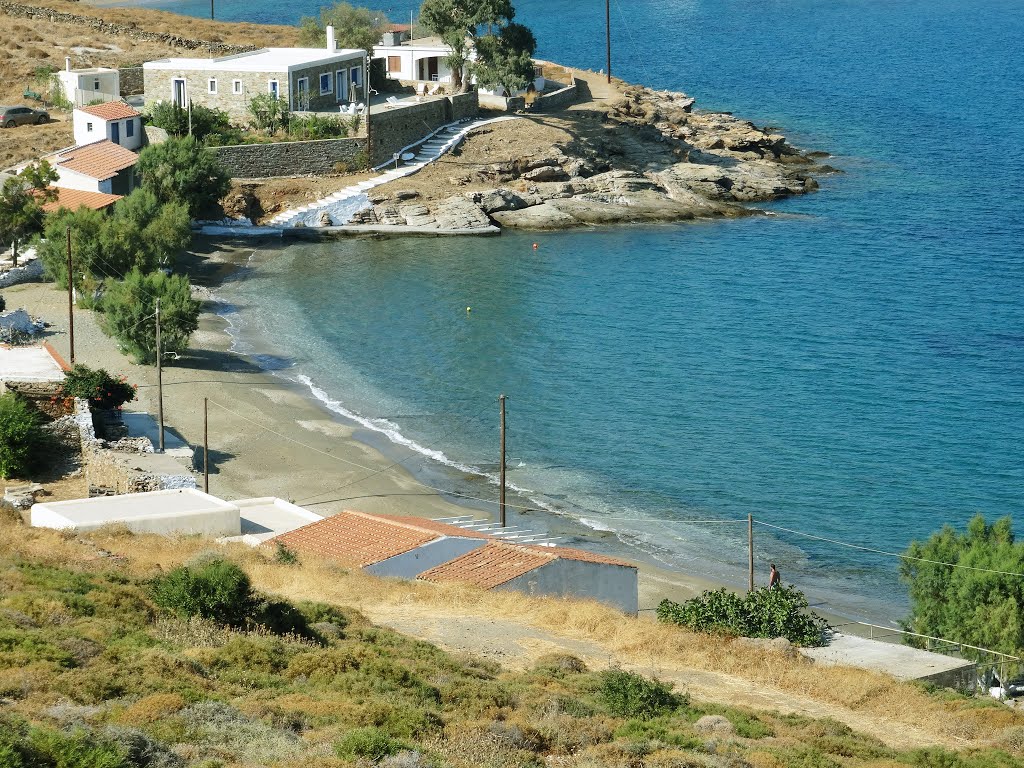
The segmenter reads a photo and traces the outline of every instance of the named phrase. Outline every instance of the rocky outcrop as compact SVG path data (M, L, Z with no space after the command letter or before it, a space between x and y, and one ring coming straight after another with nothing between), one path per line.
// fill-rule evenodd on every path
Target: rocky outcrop
M512 128L491 126L470 135L470 141L478 141L480 162L462 164L461 175L440 181L435 199L432 188L421 187L418 193L377 188L371 207L356 216L356 223L391 223L440 229L496 223L500 226L529 229L559 229L578 225L685 220L699 217L742 216L760 212L749 204L810 192L819 186L812 175L835 170L818 164L819 153L806 154L788 144L784 136L726 113L692 112L693 100L684 94L627 86L620 97L592 115L603 130L581 131L569 141L518 158ZM467 191L451 196L460 187Z

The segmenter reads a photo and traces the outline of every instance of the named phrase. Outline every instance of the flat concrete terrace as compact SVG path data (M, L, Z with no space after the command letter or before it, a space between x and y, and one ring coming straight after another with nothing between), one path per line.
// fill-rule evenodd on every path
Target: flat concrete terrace
M323 519L323 517L282 499L273 497L251 498L231 502L240 509L241 535L222 539L220 541L231 542L239 541L254 547L269 539Z
M64 370L60 362L48 348L41 346L10 347L0 344L0 381L25 382L56 382L64 379Z
M922 680L957 688L973 685L976 666L973 662L893 643L850 635L835 633L827 647L801 649L801 653L820 664L848 666L885 673L901 680Z
M110 524L123 524L135 533L168 533L226 535L237 535L240 531L239 507L194 489L181 489L34 504L31 510L31 526L88 531Z

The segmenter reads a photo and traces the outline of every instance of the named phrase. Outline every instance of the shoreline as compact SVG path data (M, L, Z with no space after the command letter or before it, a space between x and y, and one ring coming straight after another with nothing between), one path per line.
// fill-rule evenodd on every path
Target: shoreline
M305 498L310 509L325 516L351 507L365 512L439 518L470 514L495 518L489 504L450 497L427 486L399 462L414 457L422 461L423 455L390 441L387 435L350 422L285 376L261 368L244 352L231 351L236 342L228 331L229 321L216 312L217 289L236 275L263 243L241 244L197 238L185 270L207 299L183 365L167 365L163 371L165 429L202 448L202 398L209 398L210 463L210 493L225 499L276 496L301 504ZM640 573L640 607L648 614L661 599L686 600L707 589L736 587L636 560L612 532L601 533L558 513L532 507L528 514L509 509L508 523L535 527L571 540L559 543L609 550L638 566ZM125 411L157 413L156 368L133 364L99 328L94 312L75 307L76 362L124 375L139 387L136 400L126 405ZM52 325L42 337L67 359L70 351L66 329L66 295L50 283L20 283L3 291L10 308L21 307ZM357 484L360 494L313 501Z

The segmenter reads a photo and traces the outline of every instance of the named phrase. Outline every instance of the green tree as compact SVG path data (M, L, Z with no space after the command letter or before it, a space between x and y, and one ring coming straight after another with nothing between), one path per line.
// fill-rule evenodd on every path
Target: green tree
M300 44L312 47L323 47L326 43L326 26L333 25L337 44L340 48L360 49L370 51L379 44L384 33L391 22L383 12L362 7L356 7L346 2L339 2L330 7L321 8L319 18L306 16L300 20Z
M251 124L256 130L264 130L272 134L281 128L288 127L290 120L290 115L287 105L283 99L277 98L270 93L256 95L247 103L247 110L252 117Z
M504 26L511 22L515 12L510 0L425 0L421 8L420 20L430 30L439 36L451 49L452 53L445 57L445 62L452 71L453 87L460 91L465 88L463 74L478 39L481 27Z
M37 253L42 261L45 275L48 279L54 280L62 290L68 286L66 241L66 228L71 227L71 247L73 259L74 284L80 287L83 274L94 275L107 274L102 265L101 235L106 219L106 214L82 206L76 212L63 208L47 217L42 239L37 248Z
M41 415L16 393L9 392L0 396L0 477L7 478L26 474L40 464L45 455L49 443L46 433L41 429Z
M17 251L19 243L33 233L41 229L43 217L42 205L55 199L58 193L51 185L59 176L46 160L28 166L17 174L7 178L0 189L0 246L13 245L12 264L17 267Z
M912 541L900 566L900 578L908 584L911 608L908 618L902 623L905 629L927 635L941 637L1019 656L1024 646L1024 578L1018 575L1024 573L1024 545L1015 541L1010 516L990 524L979 514L971 520L964 534L947 525L924 542Z
M190 282L186 276L167 275L159 271L146 274L134 268L124 279L109 286L103 296L101 306L103 314L100 325L106 333L116 338L124 350L140 363L153 364L156 358L155 322L156 300L160 299L161 346L164 353L175 354L186 350L191 335L198 327L200 303L192 298Z
M218 211L220 199L226 195L230 187L230 179L218 162L212 151L204 147L193 137L171 138L165 142L148 146L141 151L136 166L142 178L142 186L154 194L161 203L179 202L186 204L190 217L197 218L204 214L214 214Z
M532 56L536 48L536 40L530 29L521 24L511 23L501 27L497 34L492 33L479 37L476 42L477 60L470 66L479 84L487 88L502 86L510 93L525 88L534 78L534 68Z
M75 211L62 209L47 219L43 240L37 249L44 266L44 273L62 288L67 287L66 229L71 226L73 268L76 286L81 288L83 276L121 278L135 267L147 272L166 265L191 242L191 231L187 207L181 202L159 203L153 193L144 189L137 189L116 203L110 215L83 207Z

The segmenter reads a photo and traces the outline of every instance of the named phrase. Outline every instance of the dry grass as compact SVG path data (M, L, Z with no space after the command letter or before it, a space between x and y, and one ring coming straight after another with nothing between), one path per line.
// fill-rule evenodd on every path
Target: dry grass
M326 563L304 562L299 567L276 564L268 552L233 546L230 556L244 566L257 587L293 599L311 599L354 607L372 614L375 609L403 610L434 616L478 617L481 621L512 621L576 640L596 642L621 664L648 667L654 659L662 676L697 670L728 674L747 687L767 687L823 705L833 717L895 745L934 743L957 747L999 746L1021 750L1024 716L1009 708L985 706L968 699L930 695L918 687L867 671L837 667L813 667L803 658L790 658L735 642L713 640L672 627L628 617L595 603L533 598L514 593L494 593L453 586L440 586L379 579L359 573L349 573ZM111 558L100 556L99 549L115 553L120 566L136 577L160 573L211 549L211 542L202 538L135 537L123 532L106 531L84 538L5 523L0 552L57 564L75 563L80 567L110 568Z

